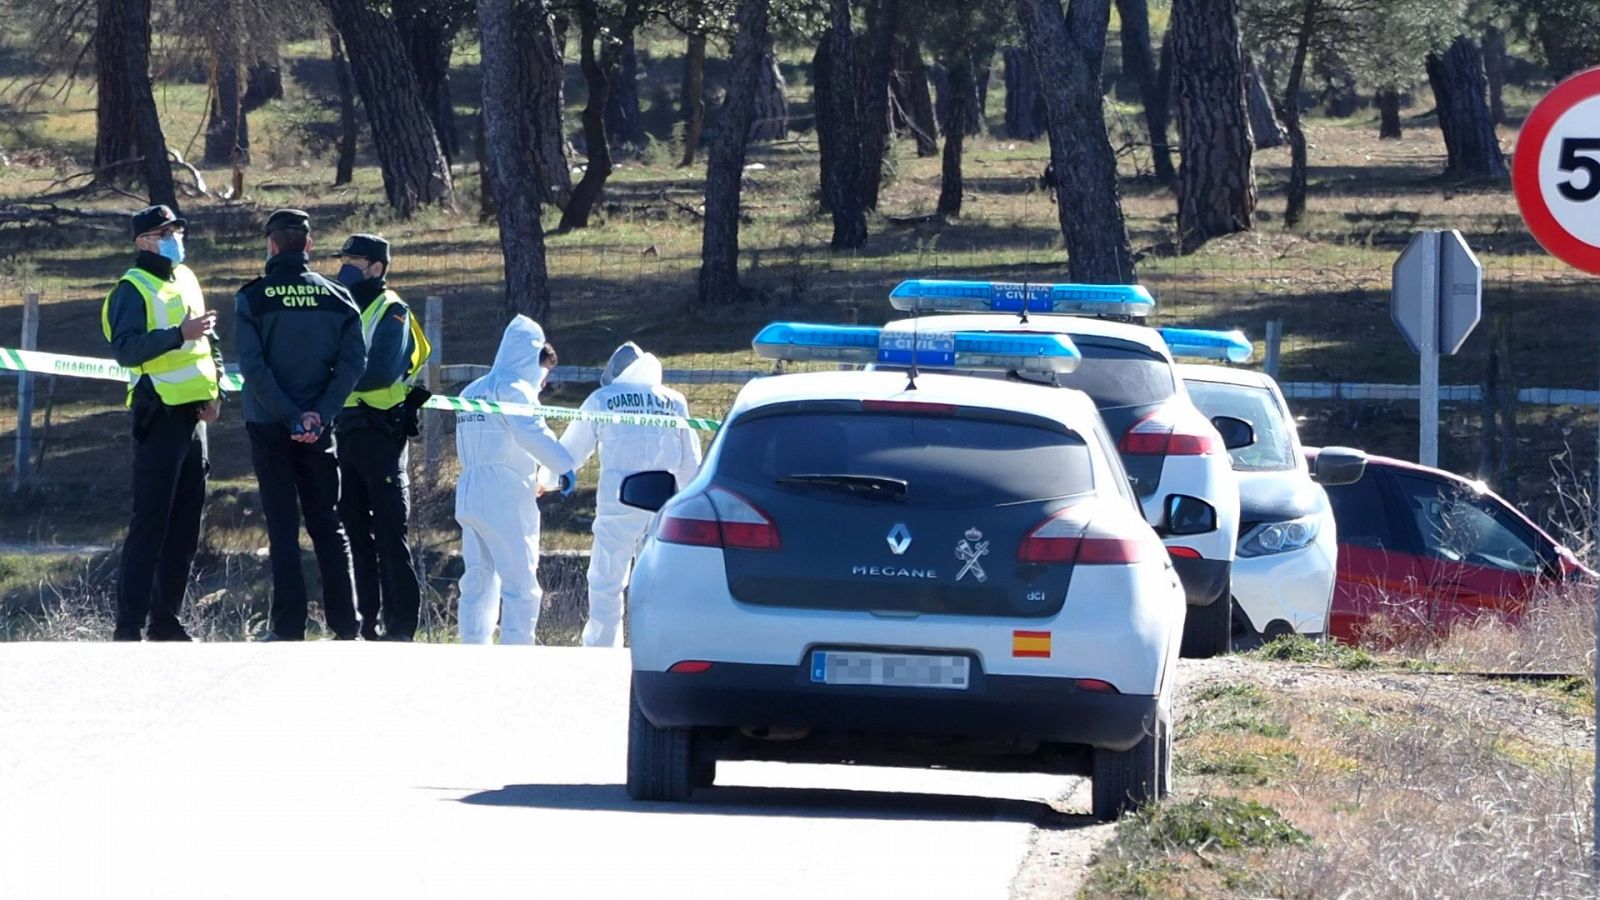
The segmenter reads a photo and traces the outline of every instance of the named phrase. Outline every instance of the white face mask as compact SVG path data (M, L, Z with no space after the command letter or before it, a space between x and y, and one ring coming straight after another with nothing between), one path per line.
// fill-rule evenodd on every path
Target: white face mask
M548 367L540 366L538 369L538 378L536 386L541 391L547 387L547 382L550 371Z

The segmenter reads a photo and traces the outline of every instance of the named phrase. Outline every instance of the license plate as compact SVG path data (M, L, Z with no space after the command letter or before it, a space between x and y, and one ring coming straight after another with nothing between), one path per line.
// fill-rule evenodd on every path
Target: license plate
M970 685L969 672L970 660L963 656L834 651L814 651L811 666L812 683L835 685L861 685L930 688L965 691Z

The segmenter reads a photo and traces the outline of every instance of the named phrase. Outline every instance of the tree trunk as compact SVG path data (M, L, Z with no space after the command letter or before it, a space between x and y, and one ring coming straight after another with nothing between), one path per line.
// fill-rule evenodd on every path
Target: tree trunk
M126 6L143 7L143 0L97 0L97 25L93 38L97 82L96 143L94 158L96 181L104 184L127 185L136 180L137 165L113 166L135 159L139 154L132 85L120 75L124 68L124 56L142 46L148 49L149 37L148 18L142 30L130 30L121 23L128 18Z
M358 138L358 124L356 114L356 101L352 78L337 29L329 28L331 58L340 95L340 139L338 143L335 186L351 183L353 179L353 170Z
M242 105L244 114L262 107L272 100L282 99L284 95L281 64L276 43L257 50L260 55L249 65Z
M494 197L494 190L488 162L485 118L481 109L475 120L474 137L474 150L479 167L480 202L479 207L479 223L486 223L496 218L498 209Z
M863 144L865 156L861 187L865 209L877 209L885 159L889 151L893 125L890 113L890 86L894 64L895 34L899 26L899 0L872 0L867 11L867 45L869 49L863 89Z
M393 22L363 0L323 0L346 46L356 86L367 114L389 204L400 217L409 218L422 204L452 208L454 199L450 172L398 32Z
M454 31L453 25L425 0L392 0L394 20L408 59L416 75L421 98L446 159L453 162L461 155L449 78L449 68L453 49Z
M559 227L560 232L588 227L591 214L597 204L613 168L605 122L605 109L610 93L610 86L605 69L598 60L596 44L602 37L597 0L589 0L578 7L580 23L580 63L588 94L582 117L587 160L584 173L563 213Z
M1177 87L1181 142L1181 163L1178 175L1178 225L1180 250L1190 254L1211 238L1251 229L1257 197L1252 162L1253 145L1248 120L1245 71L1239 33L1239 0L1174 0L1170 36L1173 49L1172 69Z
M1163 184L1170 184L1175 176L1167 134L1169 111L1166 93L1160 89L1160 75L1152 48L1147 0L1117 0L1116 5L1121 23L1122 55L1124 72L1138 81L1148 134L1155 177Z
M859 248L867 242L865 208L861 194L863 163L860 98L856 71L850 0L829 0L831 22L823 41L827 43L825 90L818 91L816 101L819 131L826 129L830 149L821 182L833 223L831 246L834 250Z
M824 39L818 42L812 58L812 99L814 112L814 127L818 148L819 183L818 200L821 213L831 213L831 195L828 179L834 168L834 155L837 151L833 141L834 133L830 126L832 120L824 114L823 98L831 93L830 42Z
M1038 74L1050 134L1051 162L1056 174L1057 210L1067 249L1070 280L1083 283L1131 283L1136 275L1117 186L1116 161L1105 127L1101 86L1104 46L1112 0L1071 0L1064 20L1057 0L1016 0L1024 36Z
M1481 58L1476 47L1469 38L1459 35L1445 52L1428 55L1426 65L1429 81L1435 96L1439 122L1447 150L1446 178L1485 177L1505 177L1508 173L1490 117L1486 96L1486 82Z
M636 152L646 146L647 138L643 126L638 85L638 60L634 30L630 23L619 29L623 31L620 42L615 45L608 42L607 49L602 55L606 62L607 79L611 88L606 110L606 131L617 145Z
M954 128L954 123L959 121L966 136L982 133L982 103L975 74L969 72L968 76L958 80L950 67L942 64L930 69L931 79L936 92L935 107L937 124L941 132L947 134ZM954 94L958 90L967 91L960 104L961 114L959 120L955 115L956 103Z
M1004 77L1006 89L1006 104L1004 122L1005 134L1013 139L1034 141L1045 132L1042 98L1038 89L1037 76L1025 51L1017 48L1006 48L1003 52Z
M1320 101L1324 114L1333 118L1348 118L1363 108L1363 101L1357 89L1358 83L1356 76L1342 61L1325 54L1316 58L1315 72L1324 83Z
M682 96L684 105L683 118L685 123L684 152L679 167L693 166L703 136L705 120L704 69L706 58L706 38L704 34L692 34L687 39Z
M1264 74L1256 63L1247 59L1249 83L1247 100L1254 146L1258 150L1282 146L1286 140L1286 134L1278 119L1279 112L1275 110ZM1290 102L1286 96L1285 103Z
M239 6L228 4L218 10L221 14L208 31L207 36L213 68L215 89L212 94L205 139L203 161L206 166L222 166L249 162L249 141L247 117L243 109L241 74L241 42L243 34L242 22L238 21Z
M755 95L755 103L750 133L747 139L751 142L770 142L784 139L788 132L788 108L785 82L775 55L770 48L764 56L758 72L759 77Z
M1287 189L1285 224L1287 228L1295 228L1303 218L1305 208L1308 177L1308 161L1306 141L1301 121L1299 101L1310 43L1315 27L1319 0L1302 0L1300 25L1294 35L1295 41L1282 101L1281 113L1290 147L1291 164Z
M1497 126L1506 122L1506 116L1503 99L1505 80L1505 70L1506 48L1504 32L1493 25L1485 27L1482 48L1487 86L1491 123Z
M929 81L928 68L924 62L919 44L913 39L896 41L897 60L893 79L894 95L905 116L907 125L917 144L918 157L930 157L940 152L937 139L938 129Z
M1386 88L1375 91L1374 102L1380 112L1380 128L1379 139L1398 140L1403 136L1400 111L1401 95L1399 91L1392 88Z
M937 207L938 214L952 219L960 216L963 198L962 162L965 128L956 127L946 130L942 162L941 187ZM976 96L973 68L970 58L963 55L951 61L949 68L950 94L952 102L950 113L952 123L962 122L967 114L967 106Z
M526 99L517 106L521 116L520 141L531 159L536 176L535 184L540 202L565 208L573 191L569 150L564 127L563 54L549 10L544 2L518 3L515 7L518 52L516 60L517 92Z
M519 71L524 54L519 47L521 34L511 0L478 0L478 16L483 58L483 106L487 165L494 187L505 274L507 316L524 313L548 323L551 307L539 197L538 174L525 147L527 114L523 108L532 98L522 92ZM543 22L548 18L544 0L525 0L533 15Z
M702 243L702 265L698 278L698 300L701 305L725 304L738 298L741 292L738 276L738 241L740 197L748 131L754 108L754 91L763 57L772 44L768 31L768 0L740 0L735 13L730 84L720 115L720 126L707 164L706 203Z

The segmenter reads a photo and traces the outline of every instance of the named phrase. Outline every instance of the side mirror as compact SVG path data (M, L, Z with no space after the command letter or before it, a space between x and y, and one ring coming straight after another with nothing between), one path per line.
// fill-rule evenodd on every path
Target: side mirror
M1222 438L1224 447L1229 451L1253 445L1256 441L1255 430L1249 422L1235 417L1227 416L1214 416L1210 421L1217 430Z
M1363 451L1345 447L1330 447L1322 449L1317 455L1311 473L1316 482L1325 486L1337 486L1355 483L1363 477L1367 462L1367 456Z
M672 473L665 471L644 471L627 476L622 482L619 493L619 499L624 505L652 512L659 511L677 491L676 480Z
M1202 534L1217 530L1217 511L1208 503L1198 498L1185 495L1169 495L1166 499L1163 531L1164 535L1178 536Z

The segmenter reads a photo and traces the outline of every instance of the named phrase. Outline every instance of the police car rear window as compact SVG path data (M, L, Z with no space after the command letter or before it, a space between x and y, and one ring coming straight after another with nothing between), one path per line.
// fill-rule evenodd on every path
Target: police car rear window
M1096 341L1092 338L1074 335L1073 340L1084 358L1075 371L1057 377L1058 385L1083 391L1101 408L1155 404L1166 400L1176 393L1176 381L1172 366L1157 353L1138 345L1125 342Z
M776 485L795 475L834 475L867 476L904 481L907 489L898 501L915 507L1026 502L1071 495L1093 489L1091 456L1081 436L1022 424L953 416L889 414L876 412L800 413L757 416L735 423L727 430L719 457L717 478L763 486Z

